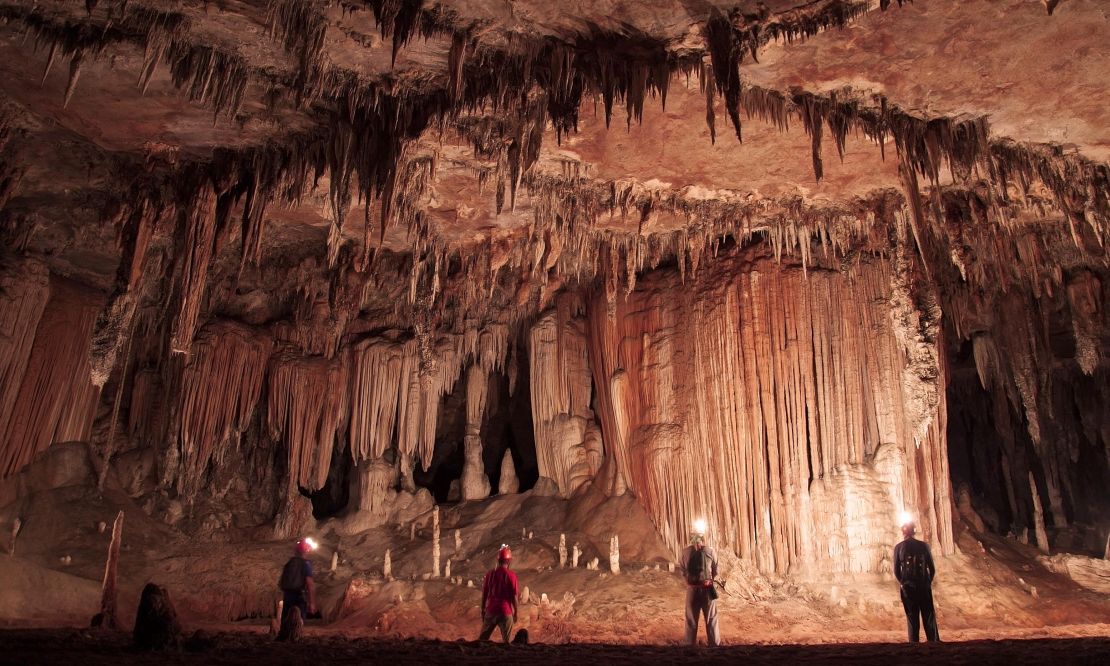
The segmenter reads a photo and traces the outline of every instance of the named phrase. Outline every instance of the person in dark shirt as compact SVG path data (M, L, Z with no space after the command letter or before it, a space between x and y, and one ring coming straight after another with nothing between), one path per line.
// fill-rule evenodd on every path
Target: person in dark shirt
M295 609L300 613L302 620L311 614L315 614L316 610L315 588L311 563L306 557L315 547L315 542L307 537L297 542L294 548L294 556L286 563L279 581L279 586L283 593L283 619Z
M914 538L915 524L908 520L902 525L903 541L895 546L893 556L895 577L900 585L900 594L907 620L908 638L909 642L920 642L920 623L924 624L927 641L939 642L939 636L931 588L931 584L935 574L935 567L928 545Z
M499 627L505 643L509 643L512 627L517 618L517 600L519 592L517 575L509 568L512 556L510 548L506 545L502 545L498 554L498 566L487 573L483 582L481 604L483 622L479 640L489 640L495 627Z
M679 565L687 580L687 588L685 608L685 640L688 645L696 645L699 621L704 615L708 646L715 647L720 645L719 627L716 602L717 595L713 585L718 572L718 563L715 550L705 544L705 521L700 519L695 522L694 528L690 536L691 544L683 550Z

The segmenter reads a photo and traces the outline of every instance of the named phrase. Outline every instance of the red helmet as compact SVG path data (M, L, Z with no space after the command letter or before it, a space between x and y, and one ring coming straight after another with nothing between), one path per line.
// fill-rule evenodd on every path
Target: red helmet
M508 561L512 559L512 555L511 550L508 545L503 544L500 548L498 554L498 560Z
M309 536L298 541L295 546L296 552L303 555L308 553L315 549L316 545L314 541Z

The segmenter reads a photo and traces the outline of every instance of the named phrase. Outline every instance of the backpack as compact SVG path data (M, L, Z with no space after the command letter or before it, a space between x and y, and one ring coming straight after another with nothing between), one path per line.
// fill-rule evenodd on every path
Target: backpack
M903 577L907 583L916 584L925 584L930 582L927 570L925 558L923 553L907 553L903 555L902 565Z
M691 585L700 586L711 579L710 570L710 565L711 559L703 548L694 548L690 555L687 566L687 582Z
M306 584L305 567L305 560L299 557L292 557L285 565L278 583L279 588L287 592L300 592L304 590Z

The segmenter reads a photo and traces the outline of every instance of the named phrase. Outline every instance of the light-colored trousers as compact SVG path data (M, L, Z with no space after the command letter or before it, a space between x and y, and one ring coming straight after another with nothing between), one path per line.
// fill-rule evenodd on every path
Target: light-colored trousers
M710 597L710 588L689 586L687 590L685 613L686 630L685 635L686 643L690 645L696 644L700 617L704 615L708 644L716 647L720 642L716 600Z

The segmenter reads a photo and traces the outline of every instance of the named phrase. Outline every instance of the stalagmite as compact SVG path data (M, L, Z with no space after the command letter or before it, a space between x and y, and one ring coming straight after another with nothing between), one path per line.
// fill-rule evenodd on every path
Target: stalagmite
M558 551L559 557L559 568L565 568L567 563L567 556L566 539L565 534L560 534Z
M410 524L410 533L409 540L411 541L415 540L416 532L416 523L414 522Z
M113 630L119 628L119 624L117 616L117 571L124 515L123 511L119 511L114 521L111 536L102 583L102 591L100 605L100 611L92 618L92 626Z
M1028 475L1034 514L1034 522L1036 543L1039 550L1047 554L1050 550L1045 525L1044 516L1037 486L1032 471Z
M531 598L530 595L530 590L528 586L524 586L521 592L520 597L520 604L528 604Z
M599 558L595 557L595 558L591 559L587 565L587 569L596 571L599 567Z
M581 555L581 551L578 543L576 542L573 546L571 560L571 564L572 568L577 568L579 563L579 559Z
M10 556L14 556L16 548L16 544L17 538L22 526L22 521L18 516L13 520L10 533L9 554Z
M514 494L519 491L519 483L512 458L511 452L507 449L503 456L500 471L500 477L498 485L498 491L500 495Z
M482 459L481 425L485 408L488 385L488 370L477 363L468 368L466 379L466 430L464 438L464 466L461 479L462 495L463 500L474 500L488 497L490 490L489 480L485 472Z
M329 571L333 573L337 570L339 555L338 550L333 551L331 559Z
M162 650L179 647L181 641L181 628L176 611L165 588L153 583L147 583L142 592L133 629L133 640L136 647L141 650Z
M388 548L384 553L382 574L384 579L388 580L392 579L392 573L391 552Z
M619 551L619 536L615 534L611 537L610 546L610 556L609 560L611 572L614 574L620 574L620 564L619 560L620 556Z
M440 574L440 558L441 554L440 547L440 517L439 506L433 508L432 529L432 576L438 578Z
M451 557L446 560L443 576L449 579L451 578Z
M454 529L454 553L457 558L461 556L462 550L462 538L460 529Z

